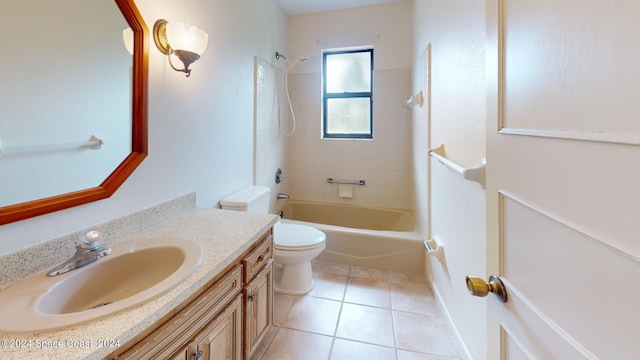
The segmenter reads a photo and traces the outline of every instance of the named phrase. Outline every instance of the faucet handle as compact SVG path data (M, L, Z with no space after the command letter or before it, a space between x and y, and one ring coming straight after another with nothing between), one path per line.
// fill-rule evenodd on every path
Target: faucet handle
M80 247L84 249L90 249L98 247L99 244L101 240L102 236L100 232L95 230L92 230L87 232L81 241Z

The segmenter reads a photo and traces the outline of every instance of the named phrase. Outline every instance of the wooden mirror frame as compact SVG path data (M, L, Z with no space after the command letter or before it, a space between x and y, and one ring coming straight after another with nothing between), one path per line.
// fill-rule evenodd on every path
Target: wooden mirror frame
M134 44L132 82L132 135L131 152L119 166L98 186L91 188L8 206L0 207L0 225L9 223L53 212L107 198L111 196L125 181L133 172L146 156L148 151L147 108L148 64L148 29L133 0L114 0L134 34Z

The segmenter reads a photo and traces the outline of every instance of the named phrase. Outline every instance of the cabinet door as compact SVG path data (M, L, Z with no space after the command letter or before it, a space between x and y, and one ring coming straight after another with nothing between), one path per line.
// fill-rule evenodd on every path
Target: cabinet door
M188 358L189 351L189 347L185 347L180 350L167 359L168 360L192 360Z
M242 360L242 296L238 296L227 308L201 331L191 343L189 360L193 359L204 360Z
M245 358L248 359L271 327L273 323L273 266L270 262L243 290L245 302L245 308L244 312L245 318Z

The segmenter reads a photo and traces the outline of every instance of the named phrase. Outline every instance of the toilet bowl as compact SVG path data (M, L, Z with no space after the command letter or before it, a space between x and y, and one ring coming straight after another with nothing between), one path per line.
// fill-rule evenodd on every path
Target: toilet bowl
M321 231L309 226L294 224L288 224L279 222L274 225L274 259L277 267L275 272L274 285L275 291L284 294L299 295L308 293L313 289L314 285L312 274L311 260L317 257L325 248L326 235Z
M309 226L277 222L274 226L274 260L276 265L274 273L274 290L279 293L300 295L310 292L314 285L312 276L311 261L321 253L325 248L326 235L321 231ZM220 207L223 209L261 213L268 213L270 188L259 186L249 186L229 195L220 201Z

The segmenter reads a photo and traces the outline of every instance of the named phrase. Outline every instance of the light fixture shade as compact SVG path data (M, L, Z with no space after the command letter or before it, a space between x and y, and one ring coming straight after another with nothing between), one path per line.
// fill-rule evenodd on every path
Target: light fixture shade
M192 52L201 55L206 50L208 41L208 34L202 30L188 24L177 22L169 22L166 26L166 35L168 43L173 50L182 50Z
M123 39L125 46L127 50L130 54L133 54L134 49L134 35L133 31L130 27L123 30Z

